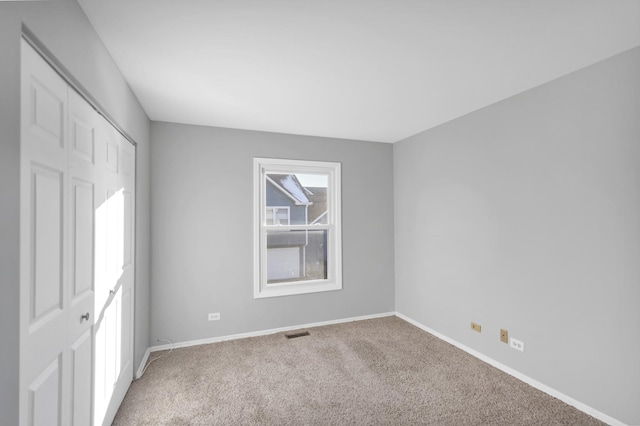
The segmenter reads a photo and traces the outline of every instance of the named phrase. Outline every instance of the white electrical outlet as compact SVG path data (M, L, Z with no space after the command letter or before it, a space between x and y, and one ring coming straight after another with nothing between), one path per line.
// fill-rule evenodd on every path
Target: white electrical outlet
M220 320L220 313L209 313L208 316L208 321L215 321Z
M524 342L517 340L513 338L510 338L509 341L511 347L522 352L524 352Z

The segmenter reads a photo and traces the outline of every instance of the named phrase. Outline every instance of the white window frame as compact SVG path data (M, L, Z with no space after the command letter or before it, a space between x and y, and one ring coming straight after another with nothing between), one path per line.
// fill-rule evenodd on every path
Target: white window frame
M329 162L264 158L254 158L254 298L264 298L338 290L342 290L341 197L341 164L336 162ZM328 176L327 202L328 206L327 217L327 224L289 225L266 225L266 177L267 173L323 174ZM289 230L327 230L327 279L308 280L268 284L267 279L267 256L266 237L268 229Z

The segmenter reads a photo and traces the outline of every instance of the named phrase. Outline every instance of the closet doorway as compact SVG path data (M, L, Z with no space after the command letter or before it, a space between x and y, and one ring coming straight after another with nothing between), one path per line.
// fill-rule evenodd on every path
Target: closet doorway
M133 360L135 193L135 147L66 82L26 40L21 40L21 59L20 310L20 425L73 425L110 424L133 378Z

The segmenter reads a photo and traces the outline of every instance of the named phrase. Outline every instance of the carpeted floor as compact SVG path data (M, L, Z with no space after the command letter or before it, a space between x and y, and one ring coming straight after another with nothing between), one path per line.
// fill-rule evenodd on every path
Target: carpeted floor
M402 425L410 424L447 425L595 425L601 422L514 378L396 317L382 318L307 329L311 335L287 340L283 333L179 349L151 364L142 378L133 383L114 421L114 425Z

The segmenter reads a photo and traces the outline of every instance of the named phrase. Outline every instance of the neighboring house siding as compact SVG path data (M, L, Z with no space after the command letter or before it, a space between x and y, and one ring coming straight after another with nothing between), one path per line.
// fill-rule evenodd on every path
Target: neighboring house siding
M308 220L311 224L321 216L327 212L327 188L321 187L309 187L307 188L312 194L309 195L309 199L313 204L309 205L308 216ZM324 220L320 219L319 222L322 223L326 223L326 217Z

